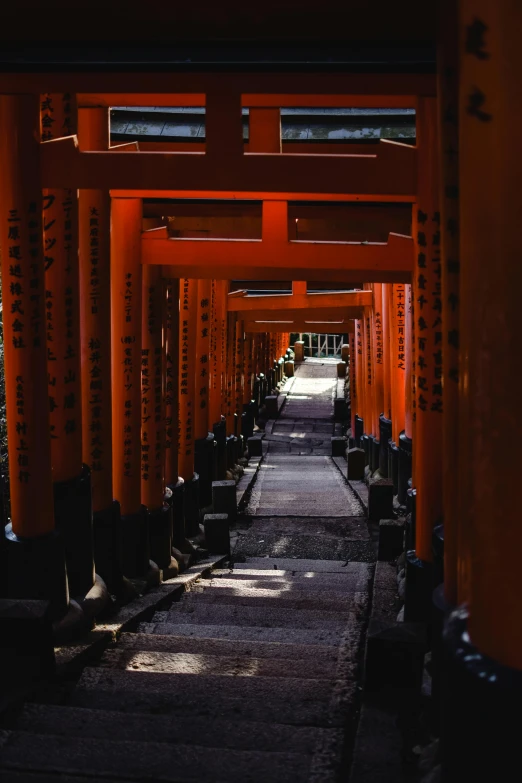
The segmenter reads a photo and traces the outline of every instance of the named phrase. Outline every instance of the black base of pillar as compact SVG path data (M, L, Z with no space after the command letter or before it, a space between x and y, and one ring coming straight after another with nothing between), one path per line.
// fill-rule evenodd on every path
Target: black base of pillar
M382 414L379 416L379 442L380 446L379 451L379 472L384 478L388 478L388 442L391 438L392 432L392 422Z
M433 580L432 564L419 559L413 549L406 552L405 575L406 579L405 592L404 621L429 622L431 615Z
M226 444L226 462L227 470L231 470L237 462L237 439L234 434L227 437Z
M111 594L118 595L123 588L123 577L121 557L121 543L122 537L120 504L115 500L110 507L101 511L94 512L93 518L94 559L96 572L102 578Z
M520 768L520 721L516 718L522 698L522 671L508 668L482 654L471 642L468 633L468 617L465 608L459 608L450 614L444 627L444 672L443 713L441 743L442 755L442 780L446 783L480 780L509 781L516 779L520 775L515 771Z
M213 432L216 444L216 475L214 480L221 480L225 479L226 473L226 424L225 420L222 420L213 424Z
M361 447L364 451L365 455L365 465L369 465L370 450L369 435L363 434L360 439Z
M435 588L444 581L444 525L438 525L433 529L432 536L433 569L433 587Z
M361 440L363 436L364 428L364 424L363 419L356 415L355 416L355 431L353 434L355 440L355 444L357 448L362 448Z
M373 472L379 469L380 461L380 441L376 438L373 435L370 439L371 451L371 459L370 464L372 472Z
M5 598L41 600L50 602L50 615L53 620L62 618L66 613L68 606L68 591L65 558L65 550L62 537L56 532L32 538L20 538L13 532L11 522L5 527L5 545L3 552L2 572L5 576Z
M393 481L394 494L397 494L398 490L398 464L399 450L395 442L390 440L388 444L388 477Z
M199 476L199 500L201 507L206 507L210 505L212 501L212 488L213 474L214 452L216 446L214 434L208 433L207 437L195 441L195 452L194 465L195 471Z
M398 500L401 505L406 505L407 499L408 481L411 477L412 471L412 439L406 436L404 431L400 433L399 440L398 467L398 473L397 490Z
M185 533L187 537L194 537L200 535L199 520L199 510L200 506L199 499L199 475L195 472L191 480L185 480L184 489L184 504L185 526Z
M246 442L248 438L253 436L255 420L255 403L253 399L249 403L245 404L243 408L242 425L242 434Z
M415 549L416 507L416 489L410 488L407 493L407 519L405 541L406 551Z
M181 551L185 543L186 538L185 531L184 496L184 488L185 486L183 478L178 478L177 483L169 485L172 494L170 501L172 508L173 517L172 530L172 546Z
M443 633L445 621L454 607L450 607L444 596L444 584L439 584L434 590L432 596L431 641L431 706L430 717L432 733L436 736L440 735L442 709L443 678L444 674L443 668L444 664Z
M83 464L81 475L67 481L54 483L54 510L56 529L62 537L65 553L69 591L70 597L83 596L94 586L94 565L93 522L90 469Z
M152 511L148 511L148 523L150 554L150 559L157 564L159 568L167 568L171 562L172 538L172 525L173 519L172 506L166 503L162 508Z
M134 514L125 515L121 515L122 544L122 566L123 574L128 578L145 578L149 570L149 544L147 512L143 506L140 511Z

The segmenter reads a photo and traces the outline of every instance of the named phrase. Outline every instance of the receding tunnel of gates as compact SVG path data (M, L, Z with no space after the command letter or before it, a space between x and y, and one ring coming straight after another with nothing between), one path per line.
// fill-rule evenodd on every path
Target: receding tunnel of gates
M405 203L301 202L292 200L288 204L288 236L290 240L364 242L387 242L390 233L411 236L411 204ZM170 199L162 200L145 199L143 205L144 229L167 226L169 236L181 238L262 239L262 201Z

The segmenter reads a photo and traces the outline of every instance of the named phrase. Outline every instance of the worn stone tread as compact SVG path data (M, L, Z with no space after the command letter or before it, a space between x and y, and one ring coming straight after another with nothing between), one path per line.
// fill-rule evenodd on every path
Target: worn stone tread
M298 591L288 590L279 592L272 590L259 588L250 590L244 589L239 595L234 587L221 589L207 589L183 598L183 604L191 606L210 604L217 606L278 608L288 610L308 610L330 612L337 612L350 611L352 607L351 596L355 593L347 591L335 594L330 593L330 599L323 594L315 595L314 591Z
M350 611L364 611L367 595L359 593L347 594L346 604L343 611L326 612L322 610L314 610L304 609L300 610L229 605L210 605L202 603L181 602L175 605L168 611L155 613L153 621L164 622L181 622L185 624L189 623L218 624L225 622L230 625L237 625L312 629L337 629L342 631L350 617Z
M261 641L266 642L279 642L311 646L338 645L340 636L339 631L328 629L310 630L293 628L246 626L222 624L213 625L209 624L189 624L181 623L181 617L179 622L163 622L141 623L138 629L141 633L160 634L173 634L177 636L189 636L210 639L220 639L237 640L245 642Z
M266 751L247 751L187 745L77 737L66 737L17 731L10 732L2 748L1 763L3 770L17 769L70 774L85 773L86 767L93 779L109 778L117 774L133 781L154 780L176 783L183 781L211 781L215 783L231 783L238 781L285 783L289 780L305 781L310 768L310 757L304 754L286 753L273 753Z
M128 634L121 635L118 644L118 649L174 653L191 653L213 655L254 657L258 659L271 658L276 659L309 660L318 658L325 661L337 661L338 645L297 644L256 640L244 642L232 639L220 638L211 638L144 633Z
M342 724L345 710L330 707L336 686L334 681L315 679L256 677L226 677L211 675L194 676L190 675L135 671L108 670L101 667L85 669L73 694L73 705L102 709L159 714L176 714L253 720L262 722L301 725L334 726Z
M307 559L268 557L258 557L252 556L245 562L234 562L234 571L238 572L244 570L249 570L253 569L262 570L280 570L300 572L314 572L318 574L323 573L348 574L351 571L359 571L367 567L358 562L341 562L337 560Z
M77 736L103 739L112 736L128 741L192 744L208 747L229 748L239 750L267 750L280 753L288 752L311 755L316 747L339 736L339 730L310 726L293 726L250 721L244 718L240 720L231 720L176 714L170 715L121 712L66 706L27 704L17 722L16 729L42 734L50 734L68 737Z
M336 660L309 660L257 658L253 656L237 656L232 657L208 655L200 653L173 653L145 651L134 651L116 648L105 652L101 663L105 668L132 671L159 672L176 674L211 675L238 677L264 676L269 677L295 677L297 664L300 678L321 679L333 679L336 674Z

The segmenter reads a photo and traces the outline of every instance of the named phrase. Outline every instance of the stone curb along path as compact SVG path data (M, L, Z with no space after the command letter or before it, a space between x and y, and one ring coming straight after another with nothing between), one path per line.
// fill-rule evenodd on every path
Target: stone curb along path
M264 458L251 468L259 471L247 504L253 520L245 535L238 536L230 560L210 565L187 583L180 601L163 605L107 648L98 665L87 667L64 703L27 703L12 726L0 732L0 779L17 783L85 783L89 781L160 781L175 783L186 781L274 783L330 783L346 779L360 698L361 663L376 556L360 504L329 456L321 452L335 430L332 396L336 364L299 366L284 406L270 430ZM307 440L306 449L278 453L276 434L285 445Z

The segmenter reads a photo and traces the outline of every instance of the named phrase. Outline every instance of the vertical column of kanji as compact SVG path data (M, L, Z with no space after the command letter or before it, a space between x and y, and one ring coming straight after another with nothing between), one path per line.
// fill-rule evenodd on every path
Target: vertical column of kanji
M365 405L365 389L364 376L363 353L363 318L355 320L356 361L356 390L357 408L355 422L355 431L354 436L358 447L362 445L360 440L364 429Z
M351 422L352 438L355 438L355 421L357 410L357 406L358 402L357 397L356 366L356 336L354 332L349 335L349 368L350 390L350 400Z
M81 331L82 437L83 462L90 467L93 513L94 555L96 572L103 578L112 594L119 593L122 587L121 552L121 523L119 502L113 499L112 445L111 370L111 289L110 266L110 197L108 191L81 188L79 192L80 313ZM80 109L78 113L78 130L79 144L82 151L107 149L109 145L109 118L107 109Z
M384 377L383 354L383 341L382 284L374 283L373 289L372 328L373 347L372 356L374 372L373 395L375 444L376 452L374 456L374 462L375 468L380 467L380 456L381 452L380 447L380 423L384 408Z
M369 465L372 454L372 450L371 446L373 434L373 408L372 371L371 348L372 344L371 337L371 324L370 307L365 307L363 321L363 351L364 373L364 386L365 408L363 444L366 455L366 461Z
M412 475L412 447L413 425L412 392L412 367L413 363L412 350L412 342L413 338L412 329L413 325L412 302L412 286L408 283L405 288L404 344L399 346L403 349L400 353L404 353L404 430L400 431L399 438L398 491L398 501L404 505L407 501L408 483Z
M113 489L114 495L120 502L122 518L122 565L124 574L129 577L143 577L149 568L149 544L146 515L141 504L141 387L142 303L141 236L142 220L142 203L140 199L112 199L111 214L111 309L112 331L112 381Z
M8 597L50 600L54 617L62 616L67 609L67 586L63 543L55 532L48 399L41 391L47 387L46 343L44 318L45 308L44 257L42 227L42 196L39 175L38 96L5 96L0 96L0 219L0 239L3 311L3 327L11 521L6 528L5 593Z
M214 434L209 431L209 383L211 366L211 315L212 281L208 279L199 279L198 284L196 349L194 431L195 443L195 471L199 476L200 502L203 507L209 506L212 502L212 491L214 448Z
M226 349L226 390L225 401L226 399L225 413L227 424L226 428L228 435L232 434L234 430L233 408L234 368L235 324L235 313L227 313L227 327L226 332L227 336Z
M219 287L220 281L212 279L211 284L211 310L210 325L211 323L209 358L209 394L208 417L208 426L211 429L215 423L219 421L221 411L220 364L220 302Z
M243 392L243 405L249 405L252 399L253 387L254 362L255 344L254 335L250 333L244 335L243 360L244 383Z
M381 312L382 344L382 352L383 360L382 364L383 380L383 407L382 412L379 417L379 468L380 472L383 477L388 477L388 460L389 448L388 443L392 436L391 405L391 375L390 348L389 307L391 284L382 284L381 289L382 308Z
M390 464L391 469L390 476L393 480L395 492L398 492L399 474L399 450L400 434L404 428L405 406L405 365L406 305L405 284L393 284L392 289L391 326L391 365L392 387L392 427L391 440L389 444Z
M244 382L244 338L243 321L238 317L235 326L235 411L238 417L241 417L243 406Z
M164 292L163 297L164 319L165 395L165 483L173 492L178 483L178 405L179 397L178 378L179 356L179 312L180 290L179 279L169 279L164 279Z
M522 8L518 2L466 0L460 3L459 37L461 60L459 108L460 228L460 322L459 475L462 513L459 522L459 603L467 603L451 615L444 634L450 653L448 698L444 718L444 774L450 782L467 776L509 780L519 755L519 731L513 716L521 695L522 645L522 619L520 609L520 565L522 553L519 506L521 419L519 371L520 345L520 293L522 286L522 270L520 262L520 189L522 162L513 145L513 131L522 121L522 108L518 98L522 75L520 36Z
M161 265L142 265L142 322L141 345L141 501L147 512L147 523L151 558L162 570L171 567L172 527L172 507L164 502L165 492L165 424L163 376L163 286Z
M226 374L227 328L227 301L229 282L224 280L216 280L216 287L216 385L214 396L213 416L210 422L216 441L216 455L215 480L224 480L226 475Z
M82 423L78 229L78 200L77 189L44 189L43 196L43 214L46 316L51 440L51 454L53 473L56 525L64 540L69 588L71 595L85 595L94 584L94 568L90 471L82 462ZM46 94L41 97L41 140L47 142L75 133L77 128L77 114L74 96L67 94Z
M441 249L443 344L441 345L444 381L443 450L444 584L444 594L447 602L454 607L457 603L457 565L458 531L460 514L459 503L459 444L456 435L459 423L459 298L460 273L459 268L459 163L458 112L459 96L458 73L458 5L444 0L440 4L440 18L438 45L438 76L437 81L440 182Z
M184 507L186 531L188 536L197 535L199 531L199 478L194 469L194 424L196 348L197 316L198 283L196 279L183 278L181 282L180 301L180 310L179 401L179 472L184 481Z
M431 610L432 529L441 522L442 510L442 319L440 244L440 216L438 204L438 175L437 110L435 98L419 98L417 108L417 144L418 166L417 202L413 217L413 232L416 250L416 261L413 284L415 314L416 356L416 425L414 448L416 492L415 517L415 550L409 553L407 562L406 615L410 620L428 617Z

